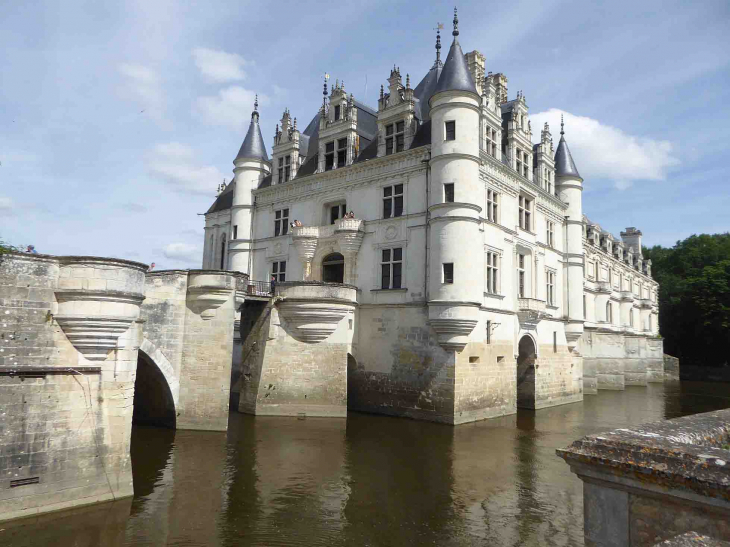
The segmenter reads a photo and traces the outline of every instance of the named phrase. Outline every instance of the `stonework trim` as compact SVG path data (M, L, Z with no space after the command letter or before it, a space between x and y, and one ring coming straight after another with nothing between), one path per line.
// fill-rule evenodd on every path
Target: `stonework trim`
M176 409L178 407L180 384L173 367L162 351L146 338L145 338L139 348L147 357L149 361L156 365L167 381Z

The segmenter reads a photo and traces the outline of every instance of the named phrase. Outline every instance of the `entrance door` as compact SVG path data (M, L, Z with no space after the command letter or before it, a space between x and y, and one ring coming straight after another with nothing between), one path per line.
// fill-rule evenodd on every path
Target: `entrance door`
M344 257L339 253L333 253L324 257L322 264L322 278L324 282L343 283L344 281Z
M523 336L519 343L519 354L517 362L517 408L535 409L535 375L536 349L533 340L528 336Z

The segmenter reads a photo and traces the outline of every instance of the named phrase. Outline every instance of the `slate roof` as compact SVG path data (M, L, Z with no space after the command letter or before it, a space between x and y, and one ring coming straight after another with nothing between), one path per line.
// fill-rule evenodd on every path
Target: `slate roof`
M455 36L442 70L434 93L453 90L471 92L476 95L477 91L467 64L464 54L456 36Z
M259 124L259 117L258 112L254 111L247 133L236 157L234 161L244 158L254 158L268 161L268 157L262 136Z
M416 117L423 122L430 120L430 98L434 93L438 83L442 70L442 66L439 60L429 71L414 90L414 96L417 100L415 110Z
M561 137L556 152L554 160L555 162L555 170L556 176L574 176L582 179L576 167L573 159L562 131L561 132Z
M215 202L214 202L206 213L207 214L223 210L230 209L232 206L235 186L235 181L232 181L221 194L217 197Z

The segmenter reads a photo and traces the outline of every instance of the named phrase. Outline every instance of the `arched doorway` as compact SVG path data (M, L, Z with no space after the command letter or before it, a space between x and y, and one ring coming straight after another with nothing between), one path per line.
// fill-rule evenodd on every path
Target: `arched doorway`
M133 420L134 424L162 426L175 429L176 424L176 416L175 405L171 391L165 376L147 354L140 350L138 354L137 374L135 382Z
M332 253L323 258L322 264L322 278L323 282L344 283L344 256L339 253Z
M529 336L525 335L520 339L519 346L519 353L517 361L517 408L535 409L535 377L536 349L533 339Z

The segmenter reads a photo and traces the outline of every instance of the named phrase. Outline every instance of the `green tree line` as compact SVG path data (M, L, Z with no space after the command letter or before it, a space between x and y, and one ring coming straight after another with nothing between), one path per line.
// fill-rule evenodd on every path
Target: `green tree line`
M670 248L655 246L643 249L644 258L652 259L652 275L660 285L659 292L659 317L660 333L665 338L664 349L665 353L678 357L683 365L716 367L730 364L730 277L730 233L693 235Z

